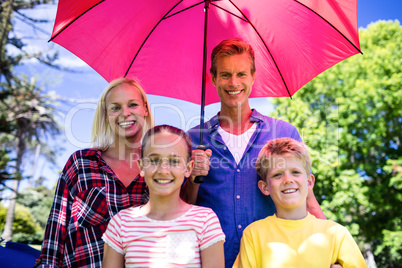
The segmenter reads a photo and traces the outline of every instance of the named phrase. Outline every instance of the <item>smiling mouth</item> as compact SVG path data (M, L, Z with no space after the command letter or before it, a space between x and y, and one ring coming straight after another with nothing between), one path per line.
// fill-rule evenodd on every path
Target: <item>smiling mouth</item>
M155 181L159 184L167 184L173 182L173 180L167 179L156 179Z
M230 95L236 95L242 92L242 90L238 90L240 91L228 91L226 92Z
M126 122L122 122L118 123L118 125L124 128L130 127L131 126L135 124L135 121L124 121Z
M287 189L283 191L282 192L286 194L293 193L297 191L297 189Z

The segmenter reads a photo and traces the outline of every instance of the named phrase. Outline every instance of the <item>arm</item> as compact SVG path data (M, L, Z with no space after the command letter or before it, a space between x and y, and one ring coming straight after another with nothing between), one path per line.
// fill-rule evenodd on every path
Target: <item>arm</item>
M72 202L69 197L69 190L65 180L64 174L68 174L63 171L58 182L52 207L49 216L45 231L40 258L36 259L35 267L61 267L65 251L65 243L67 235L67 226L70 219Z
M106 243L104 245L104 253L102 265L103 268L124 268L124 255L123 255L115 250Z
M225 236L221 228L219 220L216 214L212 210L208 208L203 208L209 212L205 215L203 229L199 237L199 246L201 250L201 263L202 267L213 268L221 268L225 267L224 249L223 245L225 240Z
M317 200L316 199L312 189L313 185L310 190L309 188L307 199L307 211L311 214L320 219L326 219L326 217L323 212ZM294 127L294 131L292 135L290 137L300 142L302 142L302 140L299 133L295 127L293 126ZM314 186L314 182L313 180L313 184ZM315 180L315 178L312 179Z
M257 260L259 260L261 255L261 251L257 248L254 247L253 239L252 238L248 229L246 229L243 233L243 235L241 239L240 250L238 255L233 266L233 268L259 267L262 267L261 263ZM255 251L258 250L258 252Z
M224 256L224 252L223 241L219 241L203 250L201 250L201 263L203 268L223 268L225 265Z
M181 195L182 199L191 204L195 204L197 199L198 194L198 190L200 186L200 184L194 182L195 177L200 176L204 176L208 175L210 163L209 159L212 153L210 149L208 149L205 151L197 149L199 150L193 150L192 154L192 158L194 161L194 167L192 172L190 176L186 181L183 186L181 190Z
M336 263L342 265L342 267L359 268L367 268L367 265L363 256L357 244L352 236L347 229L343 226L339 226L336 230L337 235L336 240L340 242L336 244L336 252L338 252L336 259Z
M311 214L320 219L326 219L326 217L323 212L317 200L316 199L312 189L309 189L308 195L307 198L307 211Z

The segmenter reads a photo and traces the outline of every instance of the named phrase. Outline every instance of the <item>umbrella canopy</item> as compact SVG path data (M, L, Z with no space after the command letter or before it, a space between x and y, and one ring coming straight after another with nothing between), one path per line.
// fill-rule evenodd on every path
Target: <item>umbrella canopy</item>
M211 66L209 56L213 48L222 40L237 37L252 45L256 55L256 79L250 97L274 97L291 96L301 87L321 72L348 57L360 52L357 19L357 0L218 0L214 1L186 0L149 0L145 1L133 0L87 0L83 1L69 0L60 0L51 40L61 45L82 59L108 81L121 77L136 77L144 87L147 93L170 97L204 105L201 91L205 90L205 105L220 101L206 68Z

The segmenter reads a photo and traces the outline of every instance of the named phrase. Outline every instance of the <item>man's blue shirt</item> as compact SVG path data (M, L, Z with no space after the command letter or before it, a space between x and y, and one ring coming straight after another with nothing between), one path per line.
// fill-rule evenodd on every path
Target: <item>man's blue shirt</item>
M212 150L211 162L209 174L205 178L205 182L200 185L196 204L202 206L208 207L214 210L220 221L223 231L227 237L224 245L225 253L225 267L232 267L240 247L240 241L244 228L254 221L261 219L274 214L276 210L273 202L270 196L266 196L261 193L258 187L258 183L259 177L255 169L255 164L260 150L269 140L282 137L289 137L301 141L300 135L295 127L289 123L284 121L264 116L255 110L253 110L250 121L256 123L257 127L255 132L250 139L242 158L238 165L223 140L221 136L218 132L219 123L217 115L204 124L203 143L199 142L200 127L198 126L189 130L188 133L192 140L193 149L200 144Z

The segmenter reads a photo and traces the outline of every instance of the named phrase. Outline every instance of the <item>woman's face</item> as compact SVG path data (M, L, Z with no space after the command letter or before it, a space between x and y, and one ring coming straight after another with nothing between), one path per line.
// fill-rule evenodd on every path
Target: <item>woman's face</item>
M106 98L106 119L110 125L116 139L123 139L135 141L140 141L142 134L142 130L144 126L145 117L148 115L148 109L144 103L141 94L138 89L128 84L121 84L110 91Z

